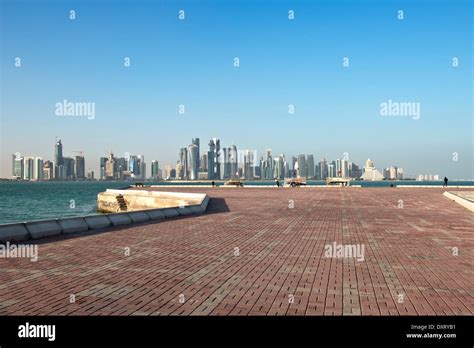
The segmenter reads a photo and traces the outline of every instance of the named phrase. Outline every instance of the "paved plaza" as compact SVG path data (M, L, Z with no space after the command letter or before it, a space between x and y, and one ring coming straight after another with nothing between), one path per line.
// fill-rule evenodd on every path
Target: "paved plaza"
M206 215L185 216L85 233L47 238L35 242L39 244L37 263L27 259L0 259L0 314L23 315L330 315L472 315L474 311L474 213L444 197L442 188L169 188L160 190L207 193L211 198ZM363 249L363 260L352 255L326 255L327 245L356 246Z

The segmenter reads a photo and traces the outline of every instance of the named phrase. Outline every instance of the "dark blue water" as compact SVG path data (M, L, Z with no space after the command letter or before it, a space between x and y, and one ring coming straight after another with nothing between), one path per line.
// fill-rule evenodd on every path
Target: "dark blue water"
M96 213L97 201L97 194L109 188L126 188L131 183L123 182L0 182L0 223L26 221L73 216L81 216ZM442 186L443 182L396 181L392 182L388 181L375 182L353 181L351 185L361 185L365 187L388 187L392 185L418 185ZM210 186L210 182L146 182L147 185L187 185ZM275 181L245 181L244 186L263 186L270 185L275 186ZM450 182L450 186L474 186L474 181L459 181L457 182ZM325 185L325 181L308 181L308 185ZM217 185L223 185L222 181L216 181Z

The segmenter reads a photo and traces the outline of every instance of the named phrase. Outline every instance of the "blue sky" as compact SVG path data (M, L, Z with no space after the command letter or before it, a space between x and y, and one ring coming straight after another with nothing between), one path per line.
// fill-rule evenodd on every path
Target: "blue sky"
M119 156L126 152L143 154L147 162L156 159L163 165L176 163L179 148L191 144L191 138L199 137L203 148L211 137L220 137L222 145L236 144L239 149L273 149L274 156L283 152L287 157L304 153L335 160L348 151L350 160L362 165L369 156L378 168L394 165L402 166L407 174L433 173L459 179L473 179L472 30L473 5L470 0L448 1L375 1L301 0L275 1L251 0L155 1L23 1L1 0L1 7L1 177L10 177L11 152L53 159L55 135L62 139L65 155L73 155L72 150L85 151L86 167L98 172L98 158L111 150ZM55 104L64 100L96 103L96 117L91 121L85 117L59 117L55 115ZM420 102L421 118L379 116L380 103L388 101ZM123 57L131 57L131 67L123 67ZM240 57L240 68L233 67L233 57ZM295 104L295 115L288 114L288 104ZM295 20L288 20L288 10L295 10ZM404 20L397 20L397 10L404 10ZM76 10L76 20L69 20L70 9ZM179 104L185 104L185 115L178 114ZM185 10L186 20L178 20L178 12ZM452 67L452 57L459 58L459 67ZM15 57L21 57L22 67L15 67ZM342 65L344 56L350 59L349 68ZM452 161L453 152L459 153L459 161Z

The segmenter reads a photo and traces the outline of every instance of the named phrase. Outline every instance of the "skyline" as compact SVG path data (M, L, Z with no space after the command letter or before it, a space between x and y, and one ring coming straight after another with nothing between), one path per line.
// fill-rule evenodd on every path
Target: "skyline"
M221 144L219 138L211 138L208 145L200 146L200 138L193 138L190 145L180 148L177 160L173 163L163 163L155 158L145 160L144 156L137 153L125 152L123 156L117 154L112 151L107 154L103 154L99 159L100 167L96 169L87 165L88 161L84 153L80 151L70 151L76 155L67 156L68 152L63 149L62 139L56 138L54 149L54 157L46 158L18 152L11 154L10 176L2 179L42 180L91 180L127 180L131 179L146 180L156 179L163 180L223 180L233 178L267 180L290 178L294 176L315 180L324 180L328 177L343 177L355 179L361 178L366 170L367 163L371 162L369 169L378 171L378 175L383 176L385 180L400 180L409 179L438 181L442 178L439 174L427 173L410 174L405 172L403 167L393 163L385 167L376 166L370 157L362 163L354 162L347 152L336 158L317 157L312 154L306 154L288 155L284 153L273 153L271 148L261 152L250 149L242 149L235 145ZM175 176L169 177L164 174L171 169ZM189 149L194 146L197 151L192 156ZM218 164L209 175L209 167ZM42 174L39 178L38 166L42 168ZM112 167L108 164L112 158L114 162ZM301 170L301 164L302 160L305 168ZM192 158L198 158L195 164ZM17 165L15 160L21 160ZM208 160L212 153L213 158ZM194 177L191 172L195 170Z
M199 5L189 1L155 3L136 1L133 16L129 16L127 3L108 4L85 1L80 3L44 1L40 3L4 1L1 6L3 27L1 65L2 72L1 143L1 177L9 177L11 154L17 152L52 159L50 146L55 135L67 140L67 149L85 152L87 167L98 173L99 158L112 149L116 154L139 153L149 160L156 159L162 164L175 164L179 147L198 133L203 140L218 136L228 145L237 143L241 149L256 149L262 155L267 147L291 157L301 153L314 154L315 158L337 158L347 151L352 161L363 165L369 156L380 169L399 162L409 177L424 173L435 173L455 179L474 179L472 108L472 3L468 1L439 1L430 3L429 11L423 1L366 1L372 6L362 6L346 1L295 2L279 1L270 4L241 1L230 4L219 1L208 1ZM58 115L57 104L65 101L94 103L94 117ZM390 102L418 103L419 117L382 115L381 104ZM178 19L180 9L185 9L185 20ZM75 20L68 18L72 7L76 12ZM404 10L404 20L397 19L399 9ZM16 57L21 58L21 67L14 66ZM239 57L240 67L234 67L234 57ZM294 20L288 18L288 10L294 10ZM340 12L341 3L347 9L346 15ZM349 58L349 66L343 66L345 57ZM130 58L128 67L123 64L126 57ZM184 105L185 113L180 115L180 105ZM289 113L290 105L294 106L294 114ZM459 66L452 66L455 56Z

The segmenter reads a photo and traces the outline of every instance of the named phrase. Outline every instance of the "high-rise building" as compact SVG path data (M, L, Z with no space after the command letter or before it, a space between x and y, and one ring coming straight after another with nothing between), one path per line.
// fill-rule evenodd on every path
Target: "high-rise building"
M64 179L71 180L75 178L75 162L73 158L67 157L63 157L63 158L65 177L62 177L62 179Z
M247 179L253 179L255 174L254 171L255 164L256 160L256 151L248 150L247 149L244 153L243 174L244 178Z
M188 152L189 160L188 164L189 168L189 179L192 180L198 180L199 164L199 149L197 145L193 144L192 144L188 146Z
M152 179L156 180L159 179L159 165L157 160L152 160L151 165L151 175Z
M345 159L341 159L340 162L340 167L341 175L339 175L343 178L349 178L349 165L347 160Z
M115 178L118 179L124 179L124 178L129 172L131 176L131 172L128 171L129 165L127 159L123 157L119 157L121 158L115 158Z
M179 152L179 162L181 165L179 172L178 170L176 171L180 173L179 178L179 179L186 180L189 178L188 168L188 157L187 148L181 148Z
M299 156L298 154L297 165L298 163L297 177L302 178L307 178L308 174L307 167L306 157L304 154L300 154Z
M105 164L105 178L110 180L115 178L115 158L112 152L110 152L109 156Z
M358 165L352 162L350 162L349 165L349 177L352 178L356 179L360 178L362 174L362 170L360 169Z
M167 180L173 179L176 178L176 170L170 165L165 165L164 170L164 179Z
M200 139L198 138L194 138L196 139L192 139L192 145L196 145L197 147L197 159L198 173L201 169L200 156Z
M267 148L266 153L266 159L262 158L260 162L261 172L261 178L263 179L270 180L274 178L274 160L272 156L272 150Z
M315 179L317 180L321 180L321 176L320 163L316 163L315 168Z
M15 158L12 165L13 165L12 176L13 179L23 179L24 177L24 158L22 157L18 154L18 156L14 155L16 157Z
M75 175L77 179L85 179L85 158L82 156L75 156L74 161L75 159Z
M131 155L129 158L128 163L128 169L134 177L138 177L140 174L140 161L139 156L135 155Z
M139 160L139 171L138 178L145 180L146 178L146 165L143 154L138 156Z
M63 173L64 168L61 169L61 166L63 166L63 147L61 142L61 138L56 141L55 148L55 156L54 160L55 166L55 177L61 179L63 179L64 174Z
M94 171L93 171L89 169L87 173L87 179L90 180L94 180Z
M230 171L229 152L229 148L228 148L223 147L221 151L220 158L221 164L220 162L221 173L222 179L226 179L230 178Z
M34 158L32 157L26 157L25 155L24 160L24 166L23 179L26 180L33 180L34 178Z
M366 162L366 163L364 167L364 172L361 177L361 180L370 181L377 181L382 180L384 179L383 174L378 171L375 167L373 161L369 158Z
M284 178L290 178L291 176L289 165L289 164L285 159L284 164Z
M328 165L328 177L337 177L337 162L335 161L331 161Z
M397 178L397 167L395 166L391 166L389 169L389 179L392 180L396 180Z
M325 158L324 158L320 161L319 165L320 173L320 179L325 181L328 176L328 164Z
M221 179L221 162L220 139L216 138L212 138L209 142L208 161L208 178L211 180L216 180Z
M308 155L307 158L307 174L308 178L314 179L315 177L315 167L314 156L312 155Z
M35 158L34 171L34 179L37 180L42 180L43 178L43 159L39 157L37 157Z
M283 154L282 154L279 156L274 158L274 169L273 178L278 179L284 179L285 175L285 158Z
M54 179L54 166L52 162L50 161L45 161L43 164L43 169L42 167L43 173L43 179L46 180L50 180Z
M397 168L397 180L402 180L404 179L403 168ZM436 178L434 178L434 180L439 180Z
M99 162L100 162L99 165L100 170L99 177L100 180L104 180L106 178L105 175L105 171L107 160L108 160L107 157L100 157Z
M233 178L238 178L238 154L236 145L231 145L228 150L229 152L228 157L230 165L230 177Z
M200 162L201 168L200 166L200 171L203 172L208 172L208 155L209 154L205 153L201 156ZM207 176L206 174L206 178L207 180Z

